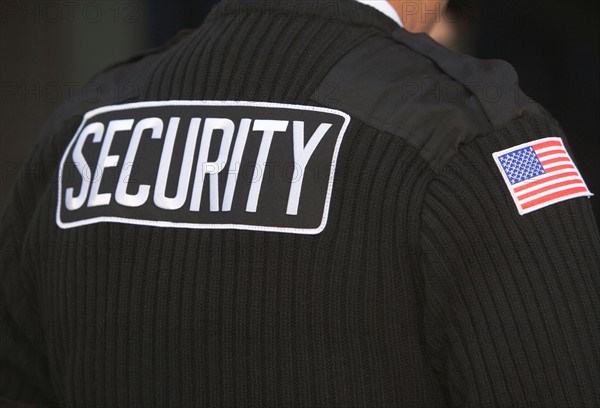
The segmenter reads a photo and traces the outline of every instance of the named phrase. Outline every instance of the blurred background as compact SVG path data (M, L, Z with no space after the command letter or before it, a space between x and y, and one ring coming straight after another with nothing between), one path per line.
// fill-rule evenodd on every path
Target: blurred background
M58 0L0 0L0 205L4 204L21 165L31 147L35 142L44 120L56 106L78 92L94 92L93 88L87 89L84 84L95 73L112 64L163 43L182 29L198 27L216 0L145 0L122 1L104 0L92 1ZM446 46L481 58L501 58L511 63L519 74L521 87L528 95L540 103L558 120L568 136L580 169L591 191L597 194L592 200L597 223L600 219L600 97L599 88L600 2L592 0L449 0L448 11L431 34Z

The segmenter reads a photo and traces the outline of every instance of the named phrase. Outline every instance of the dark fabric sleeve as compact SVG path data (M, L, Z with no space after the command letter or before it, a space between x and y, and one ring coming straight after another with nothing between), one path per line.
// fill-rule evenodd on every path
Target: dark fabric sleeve
M48 372L48 363L45 351L45 343L35 296L35 287L32 274L27 264L27 259L35 255L26 243L30 222L35 213L40 195L48 187L49 169L44 160L48 149L42 141L32 152L27 162L23 165L11 194L1 213L0 235L1 255L0 286L0 406L38 407L55 404L55 398Z
M547 137L564 137L562 130L547 117L530 116L516 120L504 128L461 147L460 152L432 181L425 198L422 216L422 262L426 285L425 336L432 363L439 377L451 406L512 407L600 407L600 241L588 198L577 198L555 204L525 215L519 215L492 157L492 153L529 141Z

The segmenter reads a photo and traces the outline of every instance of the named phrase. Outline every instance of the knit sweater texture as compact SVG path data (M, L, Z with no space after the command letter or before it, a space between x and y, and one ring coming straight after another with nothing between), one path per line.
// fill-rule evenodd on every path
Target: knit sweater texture
M216 6L200 27L162 48L111 67L90 80L101 90L97 99L82 97L67 102L49 118L1 216L2 267L0 281L0 395L8 406L121 407L459 407L600 407L600 240L587 197L568 200L520 216L491 154L544 136L566 138L556 121L519 91L515 71L503 61L482 61L446 50L423 34L410 34L381 13L356 1L333 1L225 1ZM64 229L56 225L58 169L61 158L87 111L100 107L134 102L171 100L268 102L336 109L351 116L337 156L327 223L317 235L221 228L197 229L104 222Z

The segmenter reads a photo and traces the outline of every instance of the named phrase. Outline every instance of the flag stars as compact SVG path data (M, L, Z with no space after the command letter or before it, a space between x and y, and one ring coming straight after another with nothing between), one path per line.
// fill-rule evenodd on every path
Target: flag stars
M498 158L505 173L511 184L516 184L540 175L545 174L545 172L534 150L531 146L529 146L503 155Z

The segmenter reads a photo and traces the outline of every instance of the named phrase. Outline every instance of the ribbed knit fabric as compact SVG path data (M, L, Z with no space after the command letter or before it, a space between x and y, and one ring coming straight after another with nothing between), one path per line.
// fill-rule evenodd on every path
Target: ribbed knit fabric
M598 289L600 285L599 260L600 247L589 206L584 200L574 200L522 217L515 213L512 202L503 198L504 191L495 188L499 177L498 170L480 160L501 145L515 145L523 142L523 135L565 136L538 116L517 120L504 128L467 146L430 186L423 208L422 249L427 292L425 328L432 364L445 380L443 384L450 399L461 406L476 401L478 406L516 406L573 407L598 405L600 394L600 314Z
M77 100L48 123L43 140L35 147L1 219L2 262L0 302L0 396L13 401L72 407L193 407L206 406L331 407L420 407L453 406L592 407L600 405L600 242L587 198L574 199L520 217L491 158L492 152L541 137L564 135L543 115L526 115L464 145L448 164L435 172L416 146L353 117L339 152L328 224L321 234L307 235L231 230L182 229L103 223L62 230L56 226L56 166L86 111L97 106L134 101L179 100L243 100L315 105L312 95L330 70L343 56L369 38L389 38L396 24L375 10L355 2L270 2L228 2L217 7L200 28L169 48L110 69L93 79L107 91L100 101Z

